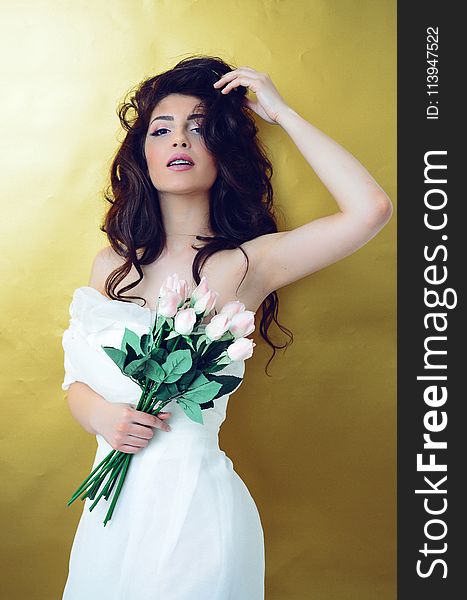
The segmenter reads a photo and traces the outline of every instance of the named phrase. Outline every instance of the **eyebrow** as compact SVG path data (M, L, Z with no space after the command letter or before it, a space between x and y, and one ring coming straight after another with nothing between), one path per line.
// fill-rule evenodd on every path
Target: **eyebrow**
M156 117L149 123L151 124L156 120L161 120L174 121L174 117L170 115L161 115ZM187 120L191 120L203 117L205 117L205 115L201 113L192 113L194 114L190 114L187 118Z

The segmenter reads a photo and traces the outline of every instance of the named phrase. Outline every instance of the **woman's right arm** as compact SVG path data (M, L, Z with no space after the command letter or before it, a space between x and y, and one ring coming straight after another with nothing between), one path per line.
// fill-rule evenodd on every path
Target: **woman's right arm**
M160 412L155 416L138 410L131 403L117 403L108 401L83 382L75 381L68 388L67 400L73 416L87 432L101 435L110 445L114 449L133 454L139 451L148 444L154 434L153 427L159 428L164 431L170 431L170 426L163 421L171 416L171 412ZM119 264L111 247L106 247L98 251L93 261L88 285L95 288L104 295L104 286L108 273L114 270Z
M172 415L168 412L161 412L156 416L137 410L129 403L114 403L108 401L84 383L76 381L71 384L68 389L67 399L70 410L73 416L87 432L100 435L110 444L113 449L135 454L147 445L154 434L153 429L155 427L169 432L170 426L163 421Z
M108 403L102 396L98 394L87 385L81 382L74 382L68 387L67 399L70 410L73 416L82 426L88 432L94 434L100 433L95 428L93 422L93 418L97 411L103 411Z

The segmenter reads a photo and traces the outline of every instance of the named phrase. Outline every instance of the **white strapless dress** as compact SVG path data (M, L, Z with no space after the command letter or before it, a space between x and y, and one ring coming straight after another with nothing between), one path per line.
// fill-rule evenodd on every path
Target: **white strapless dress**
M107 502L103 497L90 512L91 499L78 499L70 506L83 502L83 510L73 541L69 562L69 569L62 600L263 600L265 567L263 529L256 505L246 486L234 469L232 462L219 447L218 438L220 426L225 419L229 394L214 400L215 407L202 410L204 425L191 421L174 399L163 408L173 414L168 420L172 430L166 432L157 428L147 447L133 456L112 517L104 527L103 523L113 496ZM154 312L137 304L109 299L92 287L82 286L74 291L70 309L70 322L62 337L65 373L62 389L66 391L73 381L82 381L110 402L125 402L137 405L141 392L139 386L122 374L100 345L119 347L126 326L140 335L148 331L154 318ZM98 434L95 460L86 472L75 472L76 486L64 494L64 507L78 486L113 448ZM219 372L244 377L245 361L233 361Z

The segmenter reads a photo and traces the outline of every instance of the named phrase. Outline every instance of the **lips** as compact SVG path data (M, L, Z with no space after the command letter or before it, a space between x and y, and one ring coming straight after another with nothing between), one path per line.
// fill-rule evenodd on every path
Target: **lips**
M170 162L171 162L178 159L189 161L193 166L195 164L194 160L189 155L182 153L178 153L171 156L168 161L167 166L169 166Z

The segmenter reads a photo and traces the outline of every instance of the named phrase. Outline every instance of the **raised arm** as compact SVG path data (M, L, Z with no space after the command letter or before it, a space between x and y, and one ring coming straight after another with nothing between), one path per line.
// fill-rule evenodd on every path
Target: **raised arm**
M263 235L242 244L249 257L255 285L263 289L265 295L329 265L356 251L378 233L392 216L392 203L385 192L357 159L334 140L303 118L283 100L267 73L259 73L248 67L243 67L227 73L223 78L228 91L237 85L244 85L256 93L258 102L247 101L248 106L269 123L280 125L292 139L310 166L334 198L339 208L335 214L313 220L293 230Z
M354 252L377 234L392 216L392 203L384 191L356 158L331 138L300 116L288 106L278 117L278 123L284 128L315 172L334 198L340 210L334 214L313 220L295 229L261 236L244 245L250 257L260 283L267 293L291 283L331 264Z

